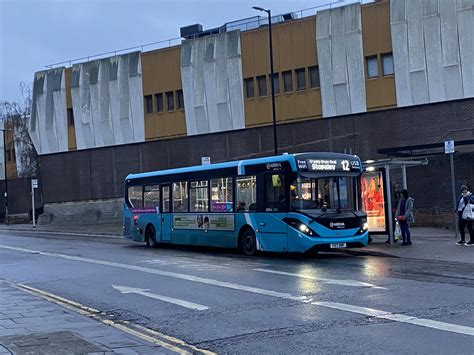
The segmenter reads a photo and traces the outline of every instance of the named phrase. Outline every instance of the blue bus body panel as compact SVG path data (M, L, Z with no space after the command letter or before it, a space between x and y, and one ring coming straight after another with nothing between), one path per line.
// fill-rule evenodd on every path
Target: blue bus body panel
M305 252L318 245L326 245L334 243L359 243L365 246L368 244L368 231L358 235L359 228L335 230L328 229L305 215L294 213L235 213L235 230L229 230L175 229L172 224L173 218L171 213L162 214L150 213L138 214L138 222L135 227L133 220L134 215L125 208L124 213L124 220L130 222L130 235L125 234L127 228L124 224L124 237L140 242L145 242L145 231L148 224L153 224L156 231L156 241L166 243L185 245L223 247L221 248L237 248L239 231L245 226L250 226L255 232L258 250L270 252ZM319 235L317 236L308 236L293 228L282 220L286 217L295 218L306 224Z
M278 162L288 162L290 165L293 171L297 171L294 155L284 155L280 156L268 157L229 162L206 165L200 165L196 166L172 169L149 172L134 174L129 174L126 178L127 180L162 176L172 174L190 173L194 172L230 168L236 168L240 169L240 175L245 175L245 167L250 166Z
M227 248L233 248L236 246L234 234L234 231L225 231L197 230L175 229L172 233L172 244L194 245L197 246L209 246Z
M238 233L243 226L248 225L254 230L257 243L257 250L276 252L282 252L287 251L287 245L288 241L287 232L288 226L282 219L287 213L277 213L273 214L269 213L236 213L236 241L238 237Z

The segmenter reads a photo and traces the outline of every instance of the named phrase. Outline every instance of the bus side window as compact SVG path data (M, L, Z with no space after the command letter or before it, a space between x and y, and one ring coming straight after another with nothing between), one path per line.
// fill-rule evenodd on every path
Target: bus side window
M142 208L143 206L143 186L139 185L141 186L132 186L128 187L128 201L131 207L134 208Z
M176 183L173 183L173 191L172 195L173 203L173 212L188 212L188 182L180 182Z
M157 185L153 185L149 186L145 186L144 191L144 207L147 208L155 208L160 206L160 201L159 186Z
M236 185L236 212L254 211L256 210L257 192L256 176L248 176L246 177L239 177L235 179Z
M170 212L170 186L163 186L162 189L162 207L161 212L168 213L166 212Z
M210 207L212 212L233 212L233 182L232 178L229 177L225 178L212 179L210 180L211 192L211 203Z
M265 211L280 211L285 210L286 203L285 182L285 175L281 174L265 174Z

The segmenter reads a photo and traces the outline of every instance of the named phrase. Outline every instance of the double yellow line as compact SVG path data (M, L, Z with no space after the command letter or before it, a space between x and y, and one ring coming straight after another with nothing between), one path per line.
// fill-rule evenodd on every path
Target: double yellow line
M105 313L90 307L88 307L76 302L45 291L41 290L22 284L18 284L7 282L17 288L35 296L40 297L87 317L95 320L146 341L152 344L160 346L168 350L181 354L192 354L215 355L215 353L207 350L198 348L179 339L159 332L149 328L126 321L120 322L116 322L107 318Z

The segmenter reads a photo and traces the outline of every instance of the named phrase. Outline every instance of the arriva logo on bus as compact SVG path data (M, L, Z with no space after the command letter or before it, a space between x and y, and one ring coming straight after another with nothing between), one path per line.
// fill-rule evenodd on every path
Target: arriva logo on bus
M266 166L267 170L277 170L282 168L282 164L280 163L267 163Z
M343 222L330 222L330 224L329 224L331 228L333 228L344 229L345 227L345 223Z

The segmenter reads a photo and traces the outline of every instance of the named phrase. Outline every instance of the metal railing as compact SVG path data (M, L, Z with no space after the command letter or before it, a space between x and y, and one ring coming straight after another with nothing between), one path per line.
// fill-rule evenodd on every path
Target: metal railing
M149 50L153 50L166 48L180 44L183 38L179 37L135 46L96 54L68 60L48 65L45 66L50 69L59 66L69 65L70 68L75 63L86 62L90 61L128 53L139 50L144 51L144 49ZM218 31L218 33L235 30L246 31L256 29L263 26L268 26L268 18L264 16L255 16L225 23L224 25L215 29L202 31L204 32L211 31ZM307 17L315 15L320 11L340 7L352 3L360 3L362 4L374 2L374 0L357 0L346 3L345 0L336 0L329 3L291 12L294 19ZM272 24L277 24L285 21L282 14L272 16Z

